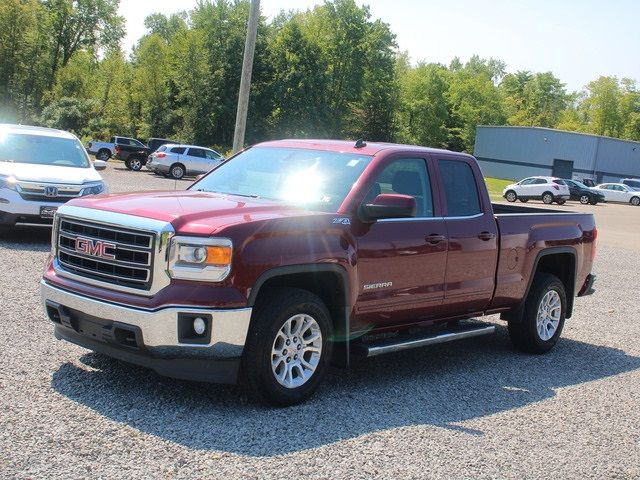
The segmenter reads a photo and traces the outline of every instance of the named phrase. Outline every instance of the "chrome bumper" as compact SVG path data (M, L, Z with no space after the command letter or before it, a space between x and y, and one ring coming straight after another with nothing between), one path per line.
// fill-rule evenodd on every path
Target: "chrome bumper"
M155 355L176 357L183 356L191 357L195 356L216 359L238 358L242 355L251 317L252 308L221 310L189 307L169 306L153 310L148 310L113 304L78 295L56 287L42 280L41 289L43 305L50 318L49 308L53 305L61 306L72 311L79 312L98 321L133 327L141 333L142 348L147 349ZM180 315L206 316L210 321L210 340L206 343L186 343L179 340L178 319ZM60 328L71 330L71 327L60 324ZM94 337L90 341L100 341Z

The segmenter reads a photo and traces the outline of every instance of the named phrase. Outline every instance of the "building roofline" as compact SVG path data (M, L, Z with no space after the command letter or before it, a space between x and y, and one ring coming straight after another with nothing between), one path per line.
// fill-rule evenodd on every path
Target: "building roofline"
M638 141L630 140L607 136L588 133L579 132L557 129L547 127L531 126L521 126L499 125L478 125L477 128L491 128L514 129L519 129L538 130L570 134L587 137L593 137L627 143L636 145L640 146L640 142Z

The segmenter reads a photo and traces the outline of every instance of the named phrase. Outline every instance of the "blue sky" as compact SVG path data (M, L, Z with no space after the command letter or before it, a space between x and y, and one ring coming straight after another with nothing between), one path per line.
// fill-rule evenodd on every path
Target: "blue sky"
M389 23L396 34L399 48L408 51L413 61L424 60L431 62L449 63L455 55L464 61L474 54L484 57L493 57L506 61L508 72L523 69L535 71L551 71L565 83L570 90L580 90L590 81L601 75L611 75L634 78L640 82L640 0L611 0L607 2L592 0L493 0L486 2L475 0L355 0L360 4L369 5L373 16ZM156 12L169 13L192 8L197 0L121 0L121 13L127 20L128 35L124 45L128 50L144 32L143 20L146 15ZM304 10L322 2L318 0L261 0L262 14L270 18L282 9Z

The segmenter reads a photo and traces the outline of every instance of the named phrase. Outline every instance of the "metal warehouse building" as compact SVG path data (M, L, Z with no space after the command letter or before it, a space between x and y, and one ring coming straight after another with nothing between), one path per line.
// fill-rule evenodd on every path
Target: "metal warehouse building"
M640 178L640 143L607 137L536 127L479 126L477 130L474 154L478 160L485 176L499 178L519 180L528 176L540 175L579 179L592 178L598 182L618 182L622 178Z

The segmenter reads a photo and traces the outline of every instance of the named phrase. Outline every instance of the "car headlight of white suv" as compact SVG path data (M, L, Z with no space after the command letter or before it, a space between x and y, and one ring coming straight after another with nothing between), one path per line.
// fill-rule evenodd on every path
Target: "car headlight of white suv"
M81 196L93 195L97 195L106 192L106 185L102 182L93 182L95 183L85 184Z
M16 181L15 177L11 176L0 175L0 189L6 189L4 188L16 191Z

